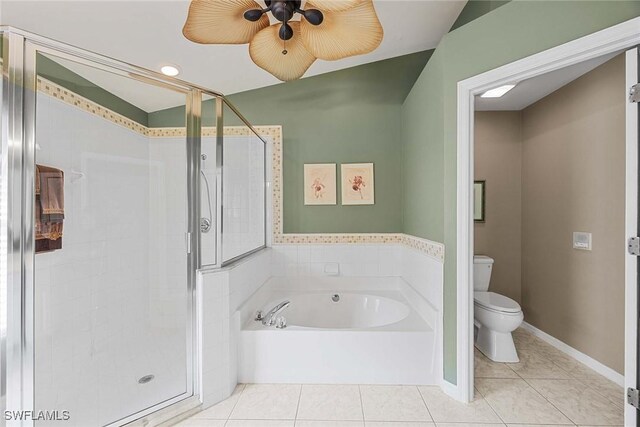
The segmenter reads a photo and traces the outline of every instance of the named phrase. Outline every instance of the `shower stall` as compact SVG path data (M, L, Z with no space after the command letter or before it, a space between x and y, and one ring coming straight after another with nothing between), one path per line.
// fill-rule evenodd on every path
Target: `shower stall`
M3 415L0 426L117 426L129 423L154 424L200 405L196 277L200 268L222 268L266 246L267 143L221 93L16 29L0 28L2 56L0 172L0 385ZM52 222L61 228L61 233L43 233Z

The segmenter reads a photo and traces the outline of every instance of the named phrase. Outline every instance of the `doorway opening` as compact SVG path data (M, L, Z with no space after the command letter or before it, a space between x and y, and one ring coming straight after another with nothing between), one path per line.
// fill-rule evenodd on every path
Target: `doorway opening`
M515 387L510 393L529 393L559 412L557 421L575 420L553 400L553 395L569 393L568 388L591 382L595 400L611 404L611 418L624 410L625 425L636 425L636 409L624 403L624 388L636 387L637 259L626 252L626 237L637 236L637 105L627 102L629 85L637 83L637 51L634 47L640 39L639 20L635 19L458 83L457 295L457 390L459 400L472 401L477 385L488 393L501 381ZM475 369L481 379L474 381Z

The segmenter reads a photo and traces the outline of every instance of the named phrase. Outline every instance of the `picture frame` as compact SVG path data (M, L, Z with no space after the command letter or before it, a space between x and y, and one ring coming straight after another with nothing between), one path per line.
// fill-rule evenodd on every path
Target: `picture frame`
M375 204L375 188L374 167L374 163L349 163L347 164L341 164L341 199L342 205L371 205Z
M474 183L474 222L483 223L486 221L485 215L486 209L486 180L475 180Z
M336 170L337 168L335 163L329 164L304 164L303 174L304 188L304 205L337 205L337 187Z

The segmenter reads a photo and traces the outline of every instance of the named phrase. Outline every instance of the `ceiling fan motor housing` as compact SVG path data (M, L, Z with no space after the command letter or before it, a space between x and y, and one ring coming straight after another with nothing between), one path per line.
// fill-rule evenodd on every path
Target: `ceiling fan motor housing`
M271 12L274 17L279 21L283 23L278 33L280 38L285 41L293 38L293 30L288 23L294 17L295 13L300 13L311 25L319 25L323 22L324 17L321 11L316 9L301 10L301 0L266 0L265 2L267 9L253 9L249 10L244 13L244 18L253 22L258 21L264 13Z
M300 10L301 1L272 1L270 6L271 12L276 19L281 22L285 22L290 21L293 16L296 12L296 10Z

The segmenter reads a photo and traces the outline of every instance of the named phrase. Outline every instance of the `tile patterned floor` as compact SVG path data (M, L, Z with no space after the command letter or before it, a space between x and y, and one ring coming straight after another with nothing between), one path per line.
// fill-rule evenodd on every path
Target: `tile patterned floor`
M605 426L623 426L623 389L575 360L522 329L514 331L514 337L521 361L516 364L494 363L476 350L475 354L476 388L475 400L469 404L462 404L450 398L436 386L316 385L240 385L230 398L179 423L178 427L494 427Z

